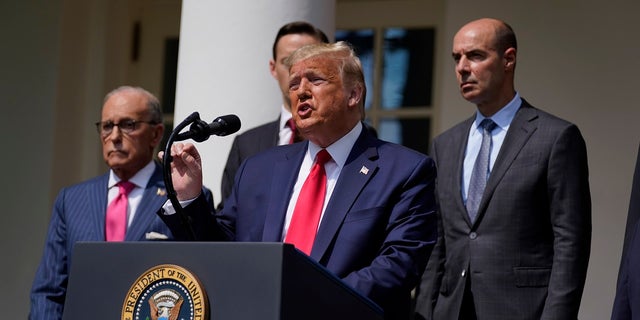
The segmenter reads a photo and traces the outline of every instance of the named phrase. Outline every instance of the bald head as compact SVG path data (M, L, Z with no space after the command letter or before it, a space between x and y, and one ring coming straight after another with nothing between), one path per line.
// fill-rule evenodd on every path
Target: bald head
M513 48L517 50L517 40L514 32L511 26L505 22L501 20L490 18L484 18L472 21L463 26L458 32L456 36L472 32L487 37L490 39L490 43L493 49L500 53L502 53L508 49Z
M514 82L514 74L516 62L517 45L514 32L510 26L504 22L496 19L484 18L467 23L457 32L453 40L452 56L456 65L456 74L462 96L477 106L480 112L486 116L491 116L507 104L515 96Z

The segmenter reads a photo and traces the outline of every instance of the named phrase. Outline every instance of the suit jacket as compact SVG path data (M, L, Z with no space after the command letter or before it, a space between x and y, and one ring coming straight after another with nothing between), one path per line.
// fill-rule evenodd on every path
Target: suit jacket
M475 222L470 221L461 195L463 162L469 131L475 117L470 118L434 139L432 153L438 168L437 196L441 230L438 241L424 274L417 302L418 319L458 319L465 289L472 293L478 319L576 319L583 290L590 251L591 227L591 208L586 149L584 141L576 126L533 107L524 100L508 130L487 183Z
M635 226L630 230L628 230L631 235L629 239L627 254L623 255L620 270L618 284L611 317L612 320L635 320L640 319L640 277L637 275L640 268L640 222L636 222Z
M267 123L251 129L235 137L223 173L221 187L221 202L218 209L222 209L224 201L231 193L235 176L242 162L250 157L268 149L278 145L280 128L280 120L279 118L274 121ZM377 132L374 128L363 122L366 129L377 138Z
M231 148L229 154L223 173L221 185L221 204L220 209L222 208L222 204L231 193L235 176L242 162L248 158L260 152L278 145L280 127L279 129L279 118L274 121L267 123L251 129L235 137Z
M364 129L351 151L338 179L322 220L310 256L357 291L373 300L383 308L387 319L409 319L409 295L418 280L437 237L434 195L435 166L430 158L401 146L379 140ZM215 216L203 208L200 198L185 208L185 213L191 216L197 240L247 241L252 242L281 242L286 211L308 143L308 141L272 148L249 159L241 165L230 197L226 199L224 209ZM176 215L162 215L169 226L180 226ZM176 229L173 234L179 239L185 235Z
M640 319L640 279L637 275L640 268L640 234L637 233L640 226L639 220L640 214L640 149L638 153L633 181L623 247L621 262L618 277L617 290L612 313L612 320L633 319Z
M70 187L63 188L56 198L48 230L43 256L36 273L31 292L31 307L29 319L61 319L64 304L69 273L72 262L72 252L74 244L79 241L105 241L105 222L109 173L103 175ZM125 241L140 241L146 239L146 233L155 232L172 237L170 230L154 212L167 200L161 166L157 164L155 170L144 191L141 201L131 224L127 229Z
M629 245L630 240L633 235L635 228L636 224L640 217L640 148L639 146L634 174L630 199L627 220L626 224L624 241L623 246L622 257L626 256L627 249ZM622 273L620 269L619 277Z

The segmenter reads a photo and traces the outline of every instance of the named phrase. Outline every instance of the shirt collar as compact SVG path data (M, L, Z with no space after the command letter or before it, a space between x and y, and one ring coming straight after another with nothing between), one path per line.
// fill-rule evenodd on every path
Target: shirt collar
M154 161L150 161L145 167L140 170L131 178L127 181L134 183L133 184L137 187L145 188L148 182L153 174L155 170L155 165ZM108 185L109 189L113 187L122 180L111 170L110 171Z
M285 108L284 105L281 105L280 115L279 122L280 120L280 124L279 128L281 129L284 128L287 124L288 120L292 118L292 113Z
M338 166L339 168L343 167L356 141L360 135L363 129L362 127L362 123L358 122L356 126L348 133L325 149L329 152L333 160ZM309 141L308 153L310 157L314 160L316 155L322 148Z
M496 113L489 118L494 121L498 127L506 131L515 116L522 103L521 97L517 91L513 99ZM475 121L473 127L477 129L480 124L482 120L487 119L478 111L476 111L476 116Z

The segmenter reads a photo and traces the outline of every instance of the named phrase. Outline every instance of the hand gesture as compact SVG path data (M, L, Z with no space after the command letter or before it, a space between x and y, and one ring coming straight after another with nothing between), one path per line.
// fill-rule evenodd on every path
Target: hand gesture
M173 185L178 199L180 201L193 199L199 196L201 192L203 184L201 158L198 151L192 143L176 143L171 146L171 157L173 158L171 162L171 173ZM163 152L159 152L159 156L162 160L164 154Z

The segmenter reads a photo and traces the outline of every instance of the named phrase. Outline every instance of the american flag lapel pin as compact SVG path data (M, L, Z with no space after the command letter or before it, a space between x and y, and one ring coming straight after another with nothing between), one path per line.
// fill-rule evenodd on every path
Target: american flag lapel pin
M366 175L368 174L369 170L366 166L362 166L361 170L360 168L360 173Z

